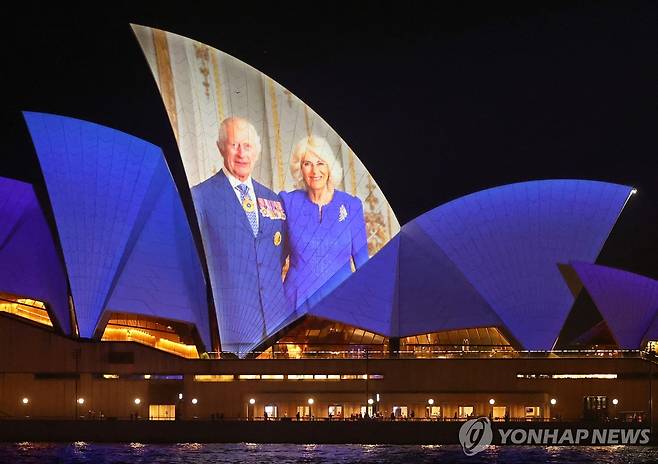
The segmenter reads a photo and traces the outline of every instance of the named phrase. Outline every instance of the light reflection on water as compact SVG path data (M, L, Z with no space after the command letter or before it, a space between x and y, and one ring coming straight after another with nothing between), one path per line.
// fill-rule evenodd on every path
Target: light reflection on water
M653 463L658 462L658 447L632 446L582 447L492 446L476 456L470 457L463 454L460 446L436 445L307 445L285 444L201 444L197 443L159 444L108 444L81 442L63 444L23 442L19 443L0 443L0 463L48 464L52 463L137 464L147 463L182 464L239 463L243 464L342 463L450 463L478 464L491 462L516 464L538 462L543 464L562 463L602 463L606 464Z

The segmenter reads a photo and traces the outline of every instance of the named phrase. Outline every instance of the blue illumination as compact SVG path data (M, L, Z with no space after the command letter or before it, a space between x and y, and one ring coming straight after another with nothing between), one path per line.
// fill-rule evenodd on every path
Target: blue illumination
M205 284L199 260L181 202L161 151L158 147L130 135L91 123L62 116L25 112L25 116L40 162L50 197L68 272L81 336L88 338L94 336L104 311L121 311L195 323L203 340L210 347Z
M469 327L496 326L502 328L525 349L548 350L552 348L574 299L557 266L574 260L594 261L632 191L630 187L600 182L575 180L545 180L506 185L465 196L438 207L405 225L399 235L373 259L312 310L315 315L355 325L388 336L403 336Z
M282 326L291 316L291 309L284 292L282 282L282 269L286 256L284 251L286 240L283 218L260 216L258 235L254 235L242 205L238 202L226 175L221 172L193 188L192 194L203 239L217 312L222 350L244 354L252 350ZM254 181L256 198L280 203L278 195Z
M398 304L398 265L400 241L399 234L388 243L360 269L349 277L333 292L310 309L310 314L362 328L384 335L390 335L397 332L398 321L396 317Z
M50 305L55 316L64 333L71 334L71 327L68 305L67 285L64 267L57 252L50 230L31 185L18 181L0 177L0 263L0 292L5 292L24 297L37 299Z
M399 329L397 333L401 337L437 331L476 327L500 327L504 325L496 313L448 257L442 249L434 244L431 237L420 226L417 221L413 221L404 227L401 233L402 241L400 248L399 271Z
M463 197L436 208L415 220L441 249L496 312L514 337L527 349L548 350L552 348L574 300L558 268L558 264L566 264L573 260L594 262L631 193L631 187L601 182L578 180L544 180L507 185L486 190Z
M572 265L582 283L596 305L620 348L625 349L640 349L646 340L655 340L658 336L658 325L655 320L658 313L658 281L634 273L599 265L577 262Z

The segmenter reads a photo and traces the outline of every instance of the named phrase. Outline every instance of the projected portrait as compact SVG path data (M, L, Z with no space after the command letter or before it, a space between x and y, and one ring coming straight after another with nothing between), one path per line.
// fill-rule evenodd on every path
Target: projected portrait
M271 190L253 179L252 173L261 153L260 137L252 124L244 118L230 117L223 120L219 127L217 145L218 154L223 161L222 170L192 188L192 194L203 239L214 291L216 305L223 320L241 322L236 328L254 331L226 332L231 336L223 345L232 347L228 350L240 352L251 348L243 346L242 340L256 340L260 337L267 337L267 327L276 328L291 312L291 307L283 292L282 281L282 268L287 255L284 222L286 218L279 196Z
M239 60L196 41L163 31L141 26L132 26L158 85L178 144L200 226L217 313L222 349L245 352L260 346L280 328L306 313L312 306L381 249L399 230L399 224L382 192L358 158L331 127L289 91L265 75Z
M304 137L294 146L290 161L290 170L297 189L287 193L280 193L287 216L286 226L290 263L284 286L288 300L297 308L311 308L313 303L329 293L355 269L363 265L368 259L366 229L362 204L360 199L336 188L341 183L343 171L329 144L324 138L313 135Z

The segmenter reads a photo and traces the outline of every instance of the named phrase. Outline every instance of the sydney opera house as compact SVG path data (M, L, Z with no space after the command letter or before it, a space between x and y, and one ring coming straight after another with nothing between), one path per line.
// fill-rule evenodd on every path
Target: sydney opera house
M537 180L495 187L452 200L400 226L382 191L350 147L315 113L281 85L237 59L198 42L160 30L132 26L158 86L178 145L185 177L175 179L160 148L114 129L60 115L24 112L48 194L40 196L31 184L0 177L0 417L198 419L283 417L348 419L357 416L449 420L485 415L502 420L599 419L658 420L653 408L654 351L658 342L658 281L595 263L634 188L591 180ZM307 140L301 159L302 172L309 152L331 171L333 198L320 206L309 203L314 178L297 177L299 140ZM232 150L255 150L247 177L252 193L228 185L242 165L229 162ZM238 123L246 140L232 146Z

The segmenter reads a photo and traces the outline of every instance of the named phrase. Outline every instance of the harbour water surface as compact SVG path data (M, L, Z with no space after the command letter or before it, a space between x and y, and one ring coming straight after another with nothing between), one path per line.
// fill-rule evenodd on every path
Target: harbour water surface
M201 444L187 443L162 445L133 443L129 444L61 443L0 443L0 463L28 463L41 464L58 463L130 464L153 463L189 463L193 464L228 463L254 464L321 463L488 463L611 463L658 463L658 447L638 446L571 447L556 446L550 447L526 446L492 446L479 454L469 457L464 454L460 446L450 445L403 446L399 445L306 445L284 444Z

